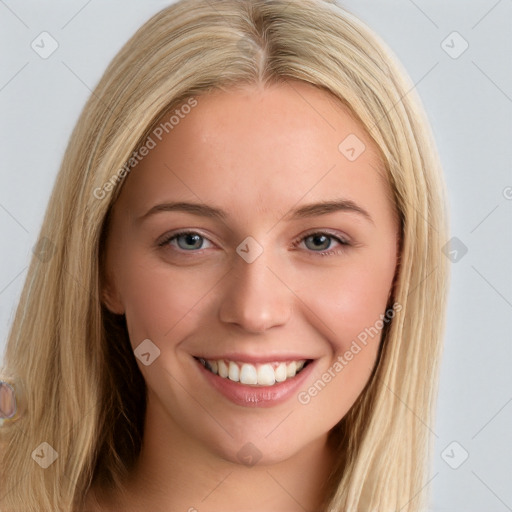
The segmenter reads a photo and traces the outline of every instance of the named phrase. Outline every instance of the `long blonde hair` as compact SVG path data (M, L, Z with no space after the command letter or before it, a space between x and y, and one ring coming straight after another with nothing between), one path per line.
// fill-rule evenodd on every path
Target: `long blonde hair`
M340 460L334 472L327 510L358 512L420 511L426 507L439 363L444 332L448 263L441 250L447 239L448 226L444 183L429 124L410 80L379 38L357 19L330 0L182 0L153 16L126 44L108 67L85 107L71 137L53 191L7 343L4 366L0 374L16 391L18 414L1 427L0 508L2 512L47 512L80 510L83 498L92 485L120 486L136 460L142 439L146 388L130 345L123 317L111 314L101 303L102 257L109 212L130 169L126 164L162 115L191 97L240 84L269 84L295 78L325 89L351 108L380 150L401 223L400 257L391 300L403 306L383 334L378 362L362 394L333 432ZM55 460L46 469L36 462L38 453Z

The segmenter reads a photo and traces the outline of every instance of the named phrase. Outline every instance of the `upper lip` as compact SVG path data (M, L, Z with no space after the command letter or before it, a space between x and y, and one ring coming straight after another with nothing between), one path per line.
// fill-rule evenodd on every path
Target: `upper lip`
M248 363L252 364L276 362L303 361L301 360L314 360L315 358L302 355L303 354L276 354L254 355L238 353L231 353L227 354L209 356L203 355L196 355L195 358L200 359L217 361L218 360L226 360L236 362Z

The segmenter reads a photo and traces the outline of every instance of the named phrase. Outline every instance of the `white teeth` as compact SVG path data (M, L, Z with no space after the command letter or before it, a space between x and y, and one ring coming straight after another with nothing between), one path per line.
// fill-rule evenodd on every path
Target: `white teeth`
M290 378L295 376L297 369L296 363L295 362L291 362L287 364L286 372L287 378Z
M230 380L237 382L239 381L239 376L240 372L239 368L237 364L231 361L229 364L229 373L228 375Z
M229 372L228 367L224 361L225 360L219 360L218 363L218 374L220 377L227 378ZM210 363L211 365L211 361L209 361Z
M229 378L229 380L246 385L271 386L276 383L280 383L292 378L303 369L308 360L302 360L287 362L273 362L261 364L239 363L233 361L219 360L207 360L199 358L199 360L207 369L223 378Z
M249 384L251 385L258 384L258 376L256 368L250 364L243 364L240 373L240 382L243 384Z
M286 363L280 363L275 370L275 378L276 382L283 382L286 380L287 376L287 367Z
M275 378L275 374L274 370L270 364L264 364L260 366L257 371L258 381L258 385L269 386L274 384L276 380Z

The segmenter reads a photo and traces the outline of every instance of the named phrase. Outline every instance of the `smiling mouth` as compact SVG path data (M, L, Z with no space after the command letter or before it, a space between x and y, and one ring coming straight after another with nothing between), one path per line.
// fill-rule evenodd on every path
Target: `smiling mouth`
M210 372L220 377L234 382L238 382L245 385L260 386L272 386L294 378L298 374L313 360L307 359L285 362L272 362L260 364L254 364L243 362L230 361L222 359L218 360L208 360L198 357L194 358Z

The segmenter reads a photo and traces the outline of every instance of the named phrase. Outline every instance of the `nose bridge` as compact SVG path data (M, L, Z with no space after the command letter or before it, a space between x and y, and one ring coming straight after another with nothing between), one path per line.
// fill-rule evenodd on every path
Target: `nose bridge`
M222 299L220 311L220 318L223 322L236 324L248 331L255 332L262 332L274 326L283 325L288 321L291 309L292 294L275 274L279 267L278 261L271 250L255 244L253 240L247 240L238 245L237 252L233 258L233 264L229 278L229 284Z

